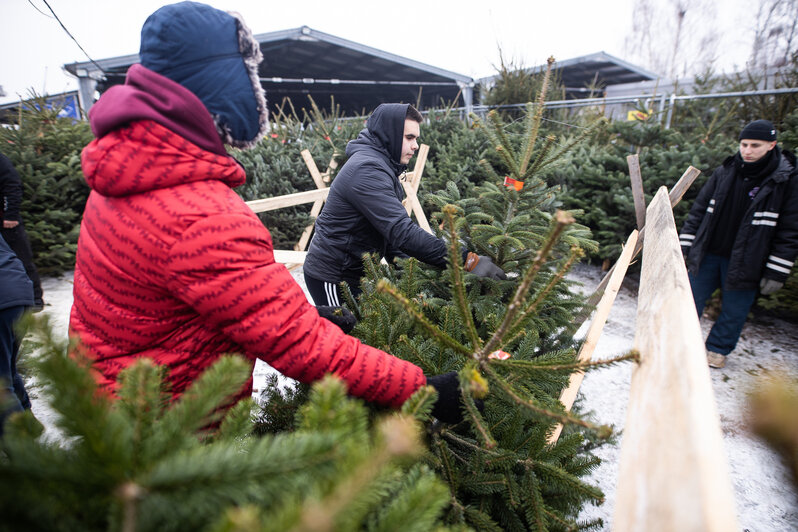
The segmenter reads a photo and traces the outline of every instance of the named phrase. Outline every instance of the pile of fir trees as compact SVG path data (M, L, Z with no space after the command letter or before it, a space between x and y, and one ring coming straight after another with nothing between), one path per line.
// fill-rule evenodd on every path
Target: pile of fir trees
M80 154L83 147L93 139L88 123L60 116L61 108L50 106L43 97L34 95L19 107L18 113L12 118L16 123L16 127L0 127L0 151L8 157L22 178L23 196L20 213L31 243L37 268L41 275L56 275L73 268L81 217L90 191L83 178L80 162Z

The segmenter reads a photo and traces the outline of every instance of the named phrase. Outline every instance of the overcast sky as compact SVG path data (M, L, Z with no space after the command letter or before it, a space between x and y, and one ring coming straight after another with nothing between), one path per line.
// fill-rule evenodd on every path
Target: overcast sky
M255 34L306 26L326 33L475 78L491 75L499 59L498 46L502 48L504 56L528 66L541 65L551 55L560 60L601 51L629 60L624 50L624 39L631 32L633 0L518 0L435 0L407 2L290 0L286 1L221 0L209 3L221 9L239 11ZM86 56L53 17L43 0L0 0L0 20L4 21L0 35L0 83L7 95L0 98L0 104L16 100L31 88L40 93L52 94L77 89L77 81L62 70L65 63L87 61ZM161 0L47 0L63 24L94 60L137 53L141 27L146 18L159 7L172 2ZM746 16L731 6L742 5L742 0L725 0L721 13L725 24L734 24L733 16ZM746 60L739 52L720 58L724 65L741 64Z

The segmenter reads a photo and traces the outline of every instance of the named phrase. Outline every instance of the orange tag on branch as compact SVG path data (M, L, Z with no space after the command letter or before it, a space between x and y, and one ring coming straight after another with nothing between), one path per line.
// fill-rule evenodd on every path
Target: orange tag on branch
M524 185L524 181L517 180L508 176L505 176L503 185L509 187L513 187L517 191L521 191Z
M506 352L501 350L497 350L488 355L488 358L491 359L505 360L511 357L511 355L510 354Z

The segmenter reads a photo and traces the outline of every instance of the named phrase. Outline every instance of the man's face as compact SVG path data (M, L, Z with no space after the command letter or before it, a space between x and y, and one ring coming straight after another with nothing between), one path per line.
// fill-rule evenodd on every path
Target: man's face
M403 136L402 150L400 162L407 165L419 147L418 142L417 143L420 133L420 124L414 120L406 119L405 122Z
M743 160L747 163L752 163L758 161L774 148L777 142L775 141L767 141L755 139L742 139L740 142L740 146L739 150Z

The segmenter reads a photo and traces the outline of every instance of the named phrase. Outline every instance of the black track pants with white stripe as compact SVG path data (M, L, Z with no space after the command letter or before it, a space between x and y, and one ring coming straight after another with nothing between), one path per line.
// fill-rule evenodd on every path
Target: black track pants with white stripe
M306 274L303 274L306 285L316 307L317 306L342 306L345 301L340 288L339 283L322 281L314 278ZM355 299L360 293L359 285L357 287L350 285L350 289Z

